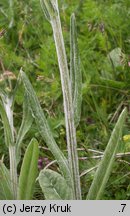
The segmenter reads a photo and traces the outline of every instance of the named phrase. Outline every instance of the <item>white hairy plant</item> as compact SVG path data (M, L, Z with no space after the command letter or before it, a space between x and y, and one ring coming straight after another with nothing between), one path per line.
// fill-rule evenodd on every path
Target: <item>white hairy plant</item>
M60 19L57 0L47 1L43 1L41 0L41 4L47 18L51 24L53 30L53 34L56 48L60 73L62 87L64 106L65 119L66 129L67 142L68 152L68 162L69 164L73 182L74 199L81 199L81 195L80 180L79 176L78 159L77 148L76 133L76 129L74 119L74 111L73 107L75 107L75 102L77 103L78 96L82 96L80 95L76 95L74 99L72 96L72 83L70 82L70 76L68 68L67 59L62 32ZM71 73L72 78L71 80L73 80L75 71L80 74L80 70L75 64L75 63L80 60L75 58L78 56L74 56L72 57L71 58L71 69L72 75ZM75 39L75 35L73 31L76 29L72 26L73 30L72 31L72 36L71 41L74 46L72 46L72 54L75 55L76 47L75 43L73 43L73 39ZM74 25L74 14L72 17L72 25ZM77 88L74 92L75 88L74 91L73 95L77 93Z

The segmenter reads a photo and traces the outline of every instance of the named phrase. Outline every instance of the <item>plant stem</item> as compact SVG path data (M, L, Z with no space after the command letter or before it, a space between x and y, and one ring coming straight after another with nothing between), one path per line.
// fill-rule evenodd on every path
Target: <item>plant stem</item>
M15 146L9 146L9 150L10 164L10 175L11 183L13 194L14 201L16 198L17 200L17 175L16 160L16 151Z
M11 183L13 194L13 198L16 199L17 199L17 171L16 154L16 150L15 145L9 145L9 150L10 166L10 175ZM14 142L14 133L13 118L13 114L12 105L13 101L12 97L8 97L8 95L5 99L4 101L3 99L4 105L8 119L10 126L12 134L13 140L13 144Z
M13 0L9 0L9 5L10 15L10 19L9 28L13 28L12 27L14 24L14 9L13 11L14 7L13 8L14 4Z
M73 187L74 199L81 199L81 190L80 185L79 168L78 161L77 146L76 135L76 131L74 123L74 115L72 99L72 93L70 81L69 72L67 63L67 59L65 49L64 43L61 26L60 18L59 13L57 0L52 0L51 2L52 6L55 6L54 11L56 8L56 15L51 16L51 12L50 15L51 19L50 22L52 26L53 32L56 48L58 59L59 66L61 79L62 88L64 104L65 121L66 125L67 142L68 152L68 159L73 181Z

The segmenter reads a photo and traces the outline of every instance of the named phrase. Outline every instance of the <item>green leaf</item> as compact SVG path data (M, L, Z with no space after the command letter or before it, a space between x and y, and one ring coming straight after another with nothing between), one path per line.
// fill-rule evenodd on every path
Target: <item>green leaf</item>
M32 116L28 101L26 94L24 98L23 109L23 116L21 125L16 139L16 151L17 163L19 162L20 158L20 150L22 142L24 138L24 137L30 128L32 124L33 119Z
M41 7L47 20L50 21L50 16L46 7L44 0L40 0Z
M30 108L31 106L33 116L37 125L38 129L41 134L42 137L46 143L48 147L54 156L58 163L62 172L64 177L70 186L72 186L72 180L70 170L68 164L68 162L66 158L62 152L59 148L54 139L50 128L46 119L43 111L41 107L35 92L32 86L25 73L21 70L21 76L24 86L26 93L28 97L29 103Z
M120 60L125 59L125 53L124 55L121 49L121 48L118 47L114 49L107 55L109 56L107 56L110 63L112 63L114 67L121 66L122 65L122 61Z
M0 112L4 127L5 142L8 147L11 145L13 146L14 145L12 133L8 118L3 104L0 100Z
M117 89L115 88L119 89L123 89L123 90L127 87L125 82L118 81L114 80L107 79L100 77L98 81L101 83L99 84L106 86L110 88L114 88Z
M71 188L70 189L66 182L64 178L58 173L54 171L47 169L41 171L38 178L40 186L41 186L43 192L46 199L49 200L68 200L73 199Z
M6 167L2 161L0 161L0 200L13 200L13 195L11 189L11 184L9 171Z
M39 152L38 148L38 144L37 140L33 138L27 148L25 153L21 169L19 178L18 193L18 199L23 200L27 200L32 199L33 191L34 190L34 186L38 172L37 168Z
M125 108L120 115L118 120L114 128L107 146L102 159L95 174L94 179L88 193L87 198L89 200L97 200L101 199L101 197L107 182L109 177L112 170L113 165L116 153L119 145L119 141L122 135L122 130L126 116L127 112L126 108Z
M81 110L82 96L82 76L80 66L80 60L78 47L77 36L76 23L75 16L76 15L72 14L70 22L70 27L71 25L70 32L70 76L72 92L73 103L74 111L75 126L77 127L79 123L81 114Z

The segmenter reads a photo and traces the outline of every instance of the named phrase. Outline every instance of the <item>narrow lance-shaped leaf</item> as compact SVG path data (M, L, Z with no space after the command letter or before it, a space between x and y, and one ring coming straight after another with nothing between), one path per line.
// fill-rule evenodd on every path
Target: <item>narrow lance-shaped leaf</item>
M95 174L94 179L88 193L87 198L89 200L99 200L101 197L107 182L109 177L112 170L113 165L115 157L119 144L120 137L121 139L123 125L126 117L127 112L126 108L125 108L120 115L118 120L111 135L110 139L107 146L102 159Z
M11 188L11 183L9 170L8 170L2 161L0 161L0 200L13 200L13 194Z
M117 89L115 88L120 89L124 89L128 88L127 84L121 81L112 80L103 78L104 77L99 77L99 79L97 79L97 83L99 83L104 86L108 86L106 87ZM94 83L95 85L95 80Z
M57 17L57 11L55 6L56 4L56 0L40 0L41 6L47 20L51 22L51 19L55 17L56 15Z
M14 24L14 1L13 0L9 0L9 19L10 17L9 21L10 19L9 28L12 28Z
M67 184L65 179L58 173L52 170L46 169L41 171L38 178L40 186L41 186L43 192L46 199L49 200L68 200L73 199L73 197L72 192L70 188Z
M35 92L32 86L25 73L21 70L21 75L22 79L25 89L26 93L28 97L30 108L31 106L32 113L38 128L41 135L45 142L57 161L60 167L60 169L66 180L70 186L71 187L72 187L72 183L71 174L69 169L68 162L66 158L62 152L59 148L54 139L51 131L47 121L45 117L44 113L41 107Z
M10 167L10 172L11 186L13 194L13 199L16 199L17 191L17 173L16 164L15 149L14 134L13 117L12 102L12 97L4 96L6 97L1 99L4 101L0 102L0 108L1 116L3 121L5 137L5 142L9 149Z
M32 116L30 107L28 101L26 94L25 95L23 105L23 116L21 125L19 130L18 133L16 140L16 149L17 163L19 162L20 158L20 150L22 142L26 134L30 128L32 124L33 118Z
M32 198L33 193L34 189L34 186L38 172L37 168L39 152L38 145L38 143L36 139L32 139L26 150L23 161L21 169L19 178L18 193L18 199L25 200L33 199Z
M76 23L75 16L76 15L72 14L70 24L70 59L70 79L72 91L73 105L74 110L74 114L75 126L77 127L79 123L81 114L81 110L82 96L82 77L80 65L80 60L78 47L77 36Z
M50 16L46 7L44 0L40 0L41 7L47 20L50 21Z
M6 144L9 148L10 145L14 145L13 139L12 132L9 122L5 109L3 104L0 100L0 112L4 127L5 141Z

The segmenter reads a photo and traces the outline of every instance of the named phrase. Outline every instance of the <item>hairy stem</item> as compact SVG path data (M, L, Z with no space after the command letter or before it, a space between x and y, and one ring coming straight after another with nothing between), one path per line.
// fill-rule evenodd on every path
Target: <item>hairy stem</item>
M76 148L77 148L76 133L76 131L74 121L74 115L72 99L72 94L70 82L69 72L67 63L67 59L65 49L63 37L62 32L60 19L57 0L52 0L48 1L50 2L49 4L44 0L45 5L48 10L50 17L50 22L52 26L55 43L57 54L60 72L62 88L64 104L65 121L66 125L67 142L68 150L68 159L70 168L72 175L73 181L73 185L74 199L81 199L81 193L80 182L79 173L78 156Z
M11 183L13 194L13 198L16 199L17 197L17 171L16 154L16 149L14 145L10 144L9 146L9 150L10 166L10 175ZM13 142L14 144L14 132L13 119L13 115L12 104L13 100L12 98L7 96L5 100L4 101L3 100L5 109L8 119L12 134Z
M11 183L13 194L14 201L16 198L17 200L17 176L16 161L16 151L15 146L10 146L9 149L10 165L10 175Z

